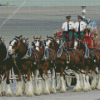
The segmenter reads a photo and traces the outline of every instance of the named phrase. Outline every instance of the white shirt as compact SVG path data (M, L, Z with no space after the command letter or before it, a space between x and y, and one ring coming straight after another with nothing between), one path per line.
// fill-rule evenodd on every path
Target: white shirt
M64 31L68 31L67 23L68 23L68 22L65 22L62 24L62 29L64 29ZM74 28L74 23L70 21L69 22L69 26L69 30L73 28Z
M81 21L80 24L80 31L81 31L86 28L86 24L87 25L85 22ZM78 31L79 26L79 22L77 22L74 24L74 28Z

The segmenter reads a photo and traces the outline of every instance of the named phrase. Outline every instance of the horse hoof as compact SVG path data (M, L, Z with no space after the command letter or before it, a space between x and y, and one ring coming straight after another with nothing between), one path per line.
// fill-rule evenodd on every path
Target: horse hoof
M56 90L60 90L60 87L56 87Z
M3 93L2 91L2 96L6 96L6 91L4 91Z
M48 95L49 93L50 95L50 91L48 90L44 90L44 94Z
M26 94L28 97L31 96L29 97L33 96L33 93L28 93Z
M89 91L87 90L89 89L85 90L83 91L85 92Z
M13 96L12 93L7 93L8 98L9 97L12 97Z
M74 92L78 92L82 89L77 88L79 89L74 88L73 91Z
M60 92L61 93L66 93L66 90L65 89L61 89Z
M22 94L16 94L17 97L22 97Z
M39 96L41 94L38 92L33 93L37 96Z
M56 92L55 88L52 88L51 91L51 93L55 94Z

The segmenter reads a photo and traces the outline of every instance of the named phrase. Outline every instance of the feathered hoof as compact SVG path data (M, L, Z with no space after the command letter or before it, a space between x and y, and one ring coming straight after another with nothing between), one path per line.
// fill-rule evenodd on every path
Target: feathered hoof
M51 91L51 93L55 94L56 93L56 89L54 88L52 88Z
M11 92L10 92L6 94L8 97L12 97L13 96Z
M2 96L6 96L6 91L3 91L2 94Z
M40 94L40 92L41 91L37 90L33 93L37 96L41 95Z
M93 90L97 87L91 87L92 91Z
M91 87L87 90L91 91L92 90Z
M68 90L68 87L66 87L66 90Z
M30 97L33 96L33 93L29 92L25 95L29 97L30 95Z
M44 94L46 95L50 94L50 91L48 90L44 90Z
M60 89L60 93L66 93L66 89Z
M60 90L60 87L56 87L56 90Z
M22 95L22 91L18 92L16 94L17 97L21 97Z
M88 88L84 88L83 91L86 92L88 91Z
M82 89L78 88L75 88L74 87L73 92L78 92Z

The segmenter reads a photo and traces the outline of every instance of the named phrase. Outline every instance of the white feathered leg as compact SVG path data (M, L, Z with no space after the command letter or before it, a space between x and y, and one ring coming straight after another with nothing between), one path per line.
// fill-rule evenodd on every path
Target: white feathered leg
M12 96L12 92L10 86L10 84L7 84L7 91L6 95L8 96Z
M65 81L63 76L60 76L60 87L61 85L60 91L61 93L65 93L66 92L66 88Z
M44 92L43 90L44 94L50 94L49 86L48 83L48 79L47 75L45 75L44 88Z
M29 96L33 96L33 87L31 78L30 76L30 81L27 81L27 90L26 95Z
M17 83L16 92L16 96L22 96L22 81L18 81Z
M40 94L42 94L43 89L42 88L42 80L38 80L38 82Z
M57 85L56 90L60 90L60 76L57 76Z
M36 95L40 95L39 87L38 86L38 82L37 84L38 80L38 76L39 72L37 69L35 72L35 77L34 78L35 82L34 87L34 94Z
M6 77L3 82L2 94L2 95L6 95Z
M81 90L80 79L79 78L79 74L75 72L76 79L77 81L76 85L73 90L75 92L77 92Z
M91 87L89 81L89 75L86 75L86 80L89 92L91 89Z
M56 93L56 90L54 84L55 86L55 78L54 80L55 76L55 72L54 68L52 68L51 81L51 93Z
M85 74L82 74L83 78L83 91L86 92L88 91L88 88L87 83L85 78Z
M83 90L83 78L81 73L78 75L80 76L80 80L81 90Z
M72 78L69 77L65 79L67 79L67 85L70 87L71 86Z
M96 87L99 91L100 89L100 71L98 74L98 80L97 87Z
M91 89L95 89L96 87L96 75L97 74L93 73L93 79L91 85Z
M25 83L23 79L22 80L22 93L25 93Z

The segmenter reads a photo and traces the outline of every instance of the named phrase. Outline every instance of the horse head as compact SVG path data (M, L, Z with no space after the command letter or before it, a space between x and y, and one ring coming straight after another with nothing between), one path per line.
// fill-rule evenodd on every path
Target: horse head
M41 40L42 36L38 37L33 36L34 42L33 40L32 45L36 50L40 51L41 44Z
M46 35L48 36L47 37L44 42L45 42L46 49L47 48L49 48L52 44L52 40L51 36Z
M18 55L19 57L23 57L26 53L28 48L26 44L26 42L25 44L22 37L20 37L20 38L15 36L15 38L9 42L9 46L8 51L9 55L13 55L14 53Z

